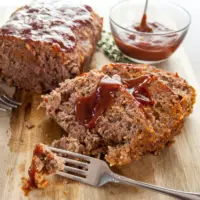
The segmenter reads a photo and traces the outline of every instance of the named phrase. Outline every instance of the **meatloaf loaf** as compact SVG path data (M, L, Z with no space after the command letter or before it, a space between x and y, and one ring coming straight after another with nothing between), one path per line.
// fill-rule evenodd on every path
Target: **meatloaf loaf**
M10 84L14 84L15 86L40 93L48 91L58 86L58 83L79 74L83 71L83 67L90 59L93 54L102 29L102 18L97 15L90 6L84 5L75 5L74 3L61 0L50 0L44 1L36 0L29 5L19 8L10 18L2 28L0 28L0 69L2 78L6 80Z
M52 143L56 147L89 155L98 157L102 156L112 165L120 165L129 163L140 158L149 153L157 153L167 145L172 142L174 137L181 132L184 118L190 114L195 100L195 90L184 80L177 75L160 70L157 72L155 68L145 70L145 66L138 65L116 64L110 64L103 67L102 70L94 70L77 77L72 80L68 79L60 85L60 87L54 90L48 95L43 96L43 101L41 105L45 107L47 114L55 120L66 132L66 136ZM112 90L113 84L121 85ZM184 84L184 89L178 85ZM171 78L169 79L163 78L166 76Z

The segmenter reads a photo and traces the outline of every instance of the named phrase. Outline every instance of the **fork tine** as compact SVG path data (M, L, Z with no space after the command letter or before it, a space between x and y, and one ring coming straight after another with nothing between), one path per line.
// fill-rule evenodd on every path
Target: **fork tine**
M52 147L48 147L50 150L55 152L58 153L66 154L70 156L82 159L86 161L90 161L90 157L88 156L87 156L80 154L65 150L59 149Z
M21 105L21 103L9 98L7 95L3 95L3 97L12 103L16 105Z
M9 107L14 108L18 107L17 106L17 105L12 104L6 101L2 98L0 98L0 102L1 102Z
M70 179L81 182L85 182L85 178L84 178L77 176L64 172L59 171L57 172L56 173L56 174Z
M79 167L83 167L87 169L88 169L88 164L86 163L75 160L70 159L66 158L64 158L65 163L71 164L75 165ZM59 157L63 159L63 157L57 156Z
M7 110L11 110L12 108L7 106L7 105L0 103L0 107Z
M86 176L87 175L87 171L83 170L68 166L65 166L64 168L65 172L72 172L78 175L82 175Z

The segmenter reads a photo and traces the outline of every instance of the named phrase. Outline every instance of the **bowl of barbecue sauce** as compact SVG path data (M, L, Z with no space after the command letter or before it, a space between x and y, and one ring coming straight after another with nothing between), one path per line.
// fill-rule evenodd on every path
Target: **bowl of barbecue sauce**
M135 62L140 63L144 63L148 64L159 63L164 61L170 57L178 48L183 41L188 31L191 22L191 18L189 13L185 9L178 5L170 2L164 2L153 0L149 0L148 8L146 14L143 14L145 2L144 0L126 0L119 3L112 7L110 11L110 25L112 34L114 38L116 44L121 52L130 59Z

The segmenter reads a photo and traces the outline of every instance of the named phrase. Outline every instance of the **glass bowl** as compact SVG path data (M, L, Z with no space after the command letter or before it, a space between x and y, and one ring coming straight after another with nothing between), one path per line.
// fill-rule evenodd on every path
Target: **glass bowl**
M147 12L147 22L157 22L162 25L168 28L168 31L163 30L163 31L154 33L140 32L134 29L133 26L134 23L140 23L143 13L145 2L145 0L127 0L117 4L111 8L110 13L110 25L112 34L114 38L116 44L123 54L132 60L138 63L144 63L148 64L157 63L164 61L172 55L177 49L185 38L191 22L191 16L185 9L178 5L170 2L162 2L154 0L149 1Z

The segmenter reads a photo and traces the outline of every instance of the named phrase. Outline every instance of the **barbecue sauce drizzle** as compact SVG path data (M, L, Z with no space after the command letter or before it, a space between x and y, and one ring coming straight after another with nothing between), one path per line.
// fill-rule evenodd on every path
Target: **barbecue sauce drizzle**
M112 104L113 100L113 92L117 91L121 86L121 84L117 83L101 83L101 81L97 87L96 91L89 96L83 97L79 99L78 100L75 107L76 115L76 117L79 122L80 123L84 125L88 128L90 129L94 128L95 124L98 119L103 113L107 107L108 107Z
M110 81L106 83L105 80L102 84L100 80L100 82L97 87L95 91L91 95L84 97L78 99L75 106L75 111L77 120L82 124L89 129L95 128L95 124L98 119L108 107L112 105L113 101L114 95L113 93L122 88L122 83L127 88L132 90L132 94L135 98L138 101L142 104L148 105L153 105L154 101L147 87L151 82L151 81L156 79L156 77L151 75L144 75L139 77L130 79L124 79L121 84L115 82L111 83Z
M141 32L145 32L152 33L153 31L153 29L148 26L147 21L147 16L148 15L144 14L141 21L139 26L135 26L134 28L138 31Z
M135 99L141 103L146 105L148 104L152 105L154 104L154 100L153 100L151 95L147 87L151 82L152 80L156 80L157 78L155 76L151 75L144 75L136 78L128 79L126 79L122 80L122 83L127 86L127 88L132 90L132 94L135 98Z

